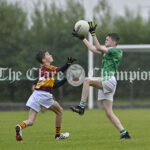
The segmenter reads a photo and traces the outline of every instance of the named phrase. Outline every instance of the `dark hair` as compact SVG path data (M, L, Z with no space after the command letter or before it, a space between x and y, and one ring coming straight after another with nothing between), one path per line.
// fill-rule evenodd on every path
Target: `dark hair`
M116 33L110 33L106 36L109 36L112 40L116 42L116 45L119 43L120 39L119 35Z
M42 59L45 58L45 53L48 51L42 50L44 51L39 51L36 55L36 60L42 64L43 64Z

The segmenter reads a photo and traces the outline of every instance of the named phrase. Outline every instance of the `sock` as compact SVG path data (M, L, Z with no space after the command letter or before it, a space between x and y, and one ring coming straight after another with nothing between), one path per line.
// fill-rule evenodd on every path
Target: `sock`
M84 109L86 106L86 102L82 101L81 100L79 106Z
M119 132L123 135L125 135L127 131L124 129Z
M56 127L56 137L59 137L60 135L60 133L61 127Z
M26 126L27 125L23 122L21 124L20 122L20 126L22 127L23 130Z

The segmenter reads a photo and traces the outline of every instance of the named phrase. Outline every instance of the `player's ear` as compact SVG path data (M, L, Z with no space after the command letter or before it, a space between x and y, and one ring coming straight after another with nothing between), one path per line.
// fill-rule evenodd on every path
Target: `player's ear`
M117 45L117 42L114 40L112 40L113 45Z
M117 47L117 41L114 41L114 43Z

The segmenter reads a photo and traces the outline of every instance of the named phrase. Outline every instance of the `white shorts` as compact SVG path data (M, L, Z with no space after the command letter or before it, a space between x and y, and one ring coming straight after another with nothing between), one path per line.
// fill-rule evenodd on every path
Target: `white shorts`
M43 106L48 109L49 108L54 104L53 95L48 92L37 90L35 90L29 98L26 104L26 106L30 107L31 108L37 112L39 112L41 110L41 106Z
M113 76L108 80L104 81L102 81L103 90L98 90L98 100L106 100L104 99L108 100L113 101L113 97L115 93L117 84L116 78Z

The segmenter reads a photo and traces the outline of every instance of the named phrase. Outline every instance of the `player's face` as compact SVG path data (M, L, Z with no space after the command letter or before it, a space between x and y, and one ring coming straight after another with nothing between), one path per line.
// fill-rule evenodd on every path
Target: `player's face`
M115 47L113 46L117 44L110 38L112 37L107 36L105 42L105 46L108 47Z
M53 62L53 58L52 55L47 52L45 54L45 59L47 63L52 63Z

